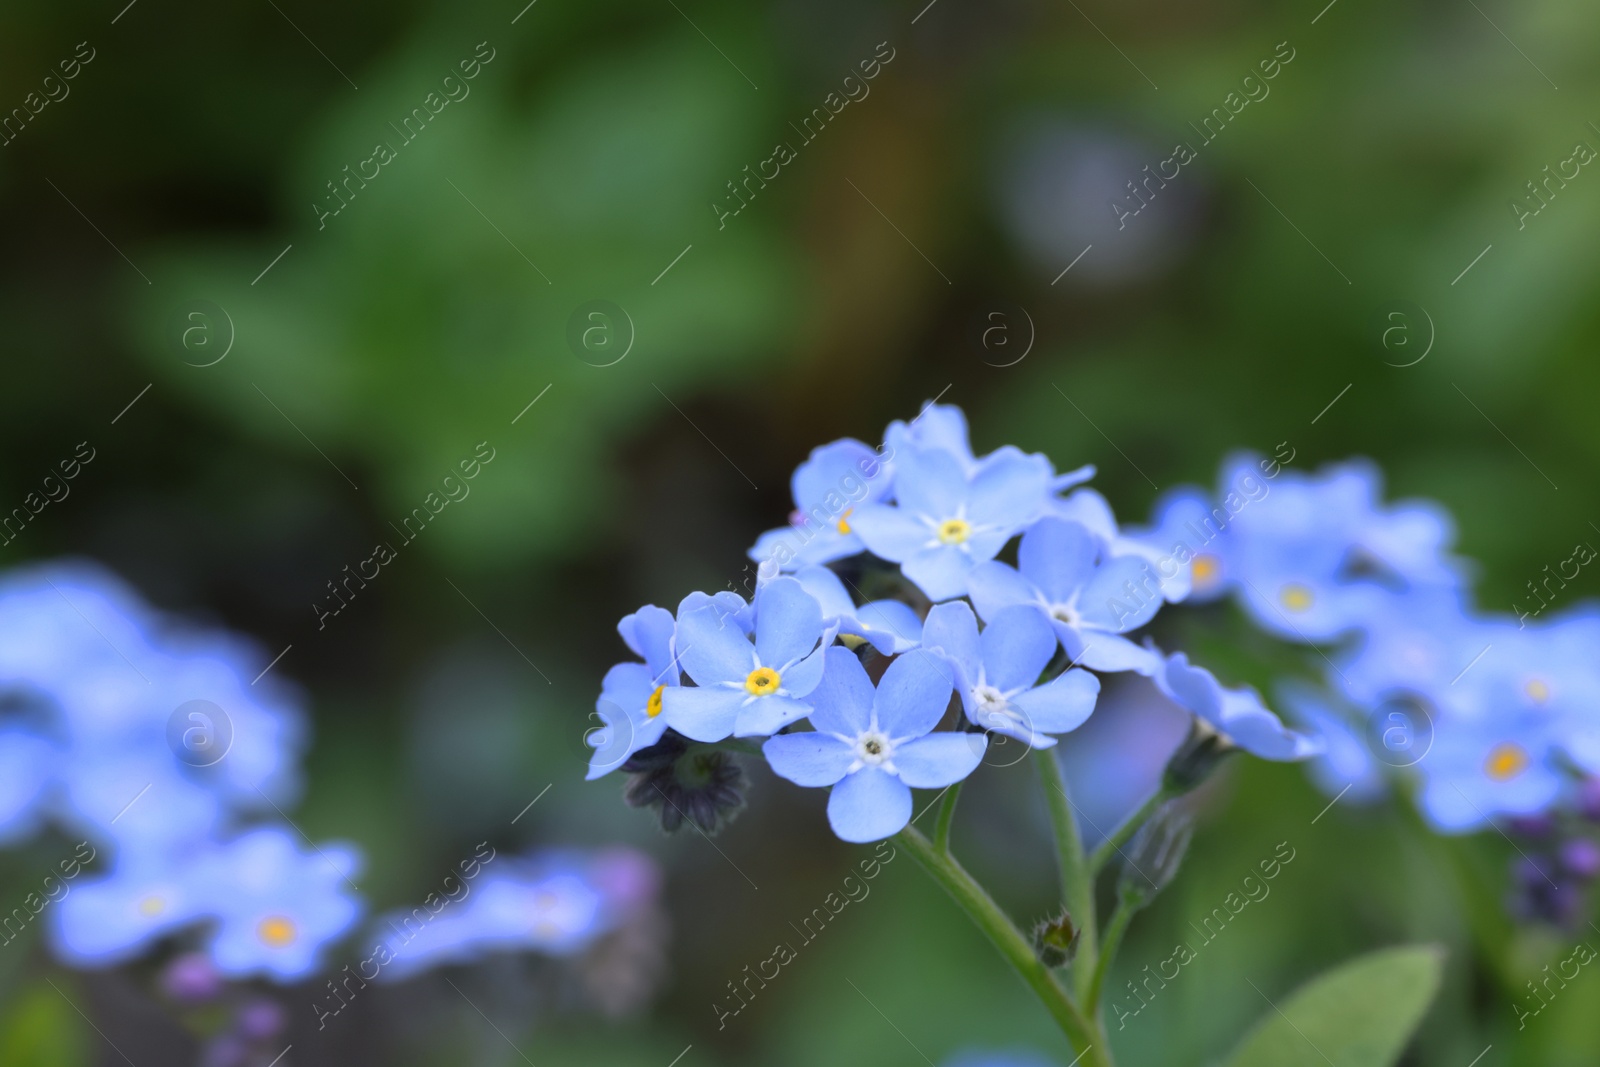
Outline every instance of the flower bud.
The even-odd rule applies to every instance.
[[[1070,962],[1075,955],[1078,932],[1069,914],[1064,909],[1057,918],[1042,921],[1035,926],[1033,933],[1033,942],[1037,956],[1047,967],[1058,968]]]
[[[1180,795],[1196,788],[1210,775],[1225,757],[1238,749],[1233,743],[1203,719],[1194,717],[1187,737],[1171,757],[1163,774],[1163,789],[1174,795]]]
[[[687,821],[706,834],[713,834],[732,821],[745,804],[746,779],[739,763],[728,753],[698,745],[693,746],[670,731],[660,744],[653,746],[651,759],[625,765],[632,772],[624,791],[624,799],[630,806],[657,809],[663,831],[673,833]]]
[[[1170,802],[1158,809],[1132,839],[1123,855],[1123,866],[1118,881],[1118,896],[1138,907],[1143,907],[1174,879],[1185,855],[1192,835],[1192,822],[1188,814]]]

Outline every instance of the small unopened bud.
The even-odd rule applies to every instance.
[[[1076,951],[1077,931],[1069,914],[1064,911],[1057,918],[1042,921],[1035,926],[1033,933],[1034,947],[1039,958],[1047,967],[1056,968],[1063,966],[1072,960]]]
[[[1163,775],[1163,788],[1172,795],[1187,793],[1202,783],[1228,755],[1238,750],[1234,744],[1203,719],[1194,716],[1188,735],[1170,759]]]
[[[738,762],[726,752],[690,744],[670,730],[661,742],[645,752],[637,753],[623,768],[631,773],[624,790],[624,799],[629,806],[656,809],[664,831],[673,833],[687,823],[710,836],[732,821],[743,808],[746,778]]]
[[[1192,836],[1192,822],[1188,815],[1169,803],[1159,809],[1134,836],[1123,856],[1123,866],[1118,882],[1118,894],[1136,907],[1143,907],[1171,882],[1182,863]]]

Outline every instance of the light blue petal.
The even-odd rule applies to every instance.
[[[670,687],[664,691],[660,719],[677,732],[693,740],[708,743],[723,740],[731,735],[743,701],[748,695],[744,688],[732,689],[718,686],[713,688],[692,688]]]
[[[987,750],[988,740],[982,733],[943,732],[927,735],[895,747],[894,764],[900,780],[913,788],[943,788],[968,777],[978,766]]]
[[[1100,689],[1099,679],[1086,670],[1072,669],[1047,684],[1016,696],[1010,701],[1035,732],[1052,735],[1070,732],[1085,722],[1094,710]]]
[[[901,509],[913,515],[924,515],[940,521],[955,516],[968,497],[968,483],[960,460],[946,452],[911,449],[897,456],[894,477],[894,493]]]
[[[1081,632],[1055,621],[1053,625],[1072,664],[1102,672],[1132,671],[1147,677],[1154,677],[1162,668],[1163,661],[1160,653],[1139,645],[1126,638],[1107,633],[1094,631]]]
[[[646,666],[638,663],[622,663],[613,666],[604,677],[599,702],[619,706],[627,714],[641,713],[657,685]]]
[[[1122,556],[1107,560],[1098,567],[1083,588],[1077,608],[1085,627],[1115,633],[1125,633],[1144,625],[1155,615],[1164,602],[1158,575],[1147,560],[1137,556]],[[1133,593],[1127,590],[1131,582]]]
[[[812,787],[831,786],[845,776],[854,757],[853,746],[828,734],[813,732],[803,732],[772,737],[764,743],[762,751],[775,774],[801,786]]]
[[[834,786],[828,802],[829,822],[837,836],[846,841],[856,843],[868,843],[888,837],[898,832],[908,824],[912,810],[911,788],[895,777],[875,767],[870,766],[847,776]]]
[[[1023,605],[1016,605],[1000,611],[990,620],[981,637],[982,661],[987,682],[1003,691],[1033,686],[1057,648],[1057,638],[1051,625],[1037,609]]]
[[[754,609],[742,596],[730,590],[723,590],[713,594],[696,591],[689,594],[680,602],[676,614],[680,621],[691,612],[709,608],[717,612],[717,617],[739,627],[747,636],[753,631]],[[678,642],[681,651],[681,638]]]
[[[862,632],[879,652],[885,655],[897,655],[918,645],[921,640],[922,622],[908,605],[898,600],[879,600],[862,605],[856,612],[857,619],[864,628]]]
[[[952,660],[966,685],[975,684],[981,662],[981,648],[976,619],[970,607],[963,601],[954,601],[937,605],[932,608],[923,624],[922,648],[941,652]]]
[[[969,519],[976,524],[994,524],[1012,533],[1042,513],[1047,501],[1051,474],[1050,464],[1043,456],[1024,454],[1013,446],[1005,446],[984,459],[967,493]]]
[[[668,681],[666,674],[671,668],[671,681],[677,681],[677,672],[672,667],[673,655],[672,651],[675,623],[671,613],[654,605],[646,605],[634,613],[624,617],[618,624],[618,630],[629,649],[646,662],[650,675],[664,682]]]
[[[706,686],[725,681],[743,682],[755,667],[754,650],[736,616],[725,613],[723,605],[709,605],[680,615],[677,630],[677,649],[681,665],[698,685]]]
[[[924,648],[905,653],[893,661],[880,680],[873,707],[879,728],[896,740],[920,736],[932,730],[946,712],[955,683],[954,672],[948,663]]]
[[[850,519],[851,528],[869,551],[883,559],[893,562],[902,562],[925,548],[934,538],[927,525],[907,511],[887,505],[870,505],[857,510]]]
[[[846,510],[866,500],[881,499],[889,490],[889,481],[875,451],[860,441],[847,438],[814,449],[807,460],[795,472],[790,485],[797,510],[808,512],[819,506],[836,519]]]
[[[795,578],[807,593],[817,601],[824,620],[852,617],[855,613],[855,606],[840,577],[825,566],[808,566],[796,572]]]
[[[1018,553],[1020,572],[1052,603],[1068,604],[1092,576],[1099,547],[1090,531],[1082,525],[1054,518],[1045,518],[1034,524],[1023,536]]]
[[[733,736],[741,738],[750,737],[767,737],[775,734],[786,726],[799,721],[812,713],[814,707],[810,702],[782,695],[772,695],[758,698],[742,706],[736,719]]]
[[[959,461],[965,470],[976,466],[969,442],[968,429],[964,413],[958,406],[928,404],[908,423],[897,420],[888,427],[885,435],[886,445],[897,454],[909,450],[940,450],[948,453]]]
[[[1001,609],[1017,604],[1038,604],[1038,593],[1033,584],[1007,564],[991,561],[975,566],[966,577],[968,594],[979,616],[986,620],[993,618]]]
[[[756,650],[764,666],[780,668],[806,655],[816,646],[822,631],[822,615],[818,603],[793,578],[779,577],[765,584],[756,594]]]
[[[1062,519],[1080,524],[1089,530],[1097,538],[1101,545],[1111,545],[1119,539],[1118,525],[1111,507],[1104,497],[1095,490],[1084,488],[1072,493],[1064,499],[1053,501],[1049,507],[1050,514]]]
[[[833,628],[824,631],[821,643],[814,651],[803,660],[791,667],[781,675],[781,687],[789,697],[805,698],[817,687],[824,673],[826,649],[832,645],[837,633]]]
[[[808,701],[812,706],[811,723],[818,730],[854,737],[869,727],[874,691],[870,678],[856,655],[845,648],[834,646],[828,648],[824,655],[825,667],[821,681],[809,694]]]
[[[967,591],[966,577],[974,565],[973,557],[954,545],[941,545],[921,550],[903,562],[901,571],[933,601],[943,601],[964,595]]]

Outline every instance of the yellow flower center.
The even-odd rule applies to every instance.
[[[1527,768],[1530,761],[1526,750],[1512,742],[1504,742],[1492,747],[1485,761],[1484,769],[1489,778],[1498,782],[1505,782],[1517,776]]]
[[[836,523],[836,527],[839,533],[846,536],[852,532],[851,528],[847,520],[852,513],[854,509],[852,508],[845,511]]]
[[[652,719],[658,716],[662,710],[662,696],[665,688],[664,684],[657,686],[647,701],[646,710],[647,716]]]
[[[780,676],[778,672],[770,668],[760,667],[751,672],[747,677],[745,687],[750,694],[756,696],[764,696],[769,695],[777,691],[780,685]]]
[[[257,931],[260,941],[271,947],[282,947],[291,943],[296,938],[296,926],[289,918],[279,915],[265,917],[258,925]]]
[[[971,525],[963,519],[953,518],[944,521],[938,526],[937,535],[940,542],[947,545],[959,544],[967,540],[971,533]]]
[[[1283,606],[1289,610],[1298,613],[1306,611],[1311,607],[1314,598],[1311,589],[1300,583],[1291,583],[1282,587],[1280,591],[1280,600]]]
[[[1197,584],[1208,585],[1213,583],[1220,574],[1221,567],[1220,560],[1214,555],[1206,554],[1195,556],[1191,565],[1191,573],[1193,582]]]
[[[1550,686],[1541,679],[1535,678],[1528,681],[1525,686],[1525,693],[1536,703],[1542,704],[1548,700],[1551,694]]]
[[[142,899],[138,902],[137,909],[142,916],[149,918],[154,918],[166,910],[166,900],[159,895],[153,894]]]

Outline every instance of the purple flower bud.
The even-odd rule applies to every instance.
[[[1579,788],[1577,800],[1577,808],[1580,814],[1585,818],[1592,821],[1600,822],[1600,777],[1592,777],[1586,779]]]
[[[1540,814],[1515,817],[1509,820],[1509,828],[1512,833],[1522,837],[1539,838],[1549,835],[1554,829],[1554,821],[1549,815]]]
[[[205,954],[191,953],[175,957],[161,975],[160,984],[165,993],[176,1001],[187,1004],[205,1003],[215,998],[221,993],[225,981]]]
[[[1590,880],[1600,874],[1600,845],[1587,838],[1576,838],[1563,845],[1561,852],[1561,861],[1566,870],[1578,879]]]

